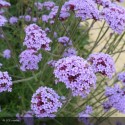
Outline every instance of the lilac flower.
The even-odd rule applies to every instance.
[[[3,57],[7,59],[11,58],[11,50],[7,49],[3,51]]]
[[[32,20],[33,22],[37,22],[38,19],[35,17],[33,17]]]
[[[37,7],[38,10],[42,10],[43,8],[43,4],[39,2],[35,2],[34,4],[36,8]]]
[[[10,17],[9,22],[9,23],[13,25],[14,24],[18,22],[18,18],[16,17]]]
[[[50,49],[49,43],[52,42],[46,35],[45,31],[43,31],[40,27],[35,24],[31,24],[25,28],[26,36],[24,40],[23,46],[24,45],[26,45],[28,49],[31,49],[40,50],[41,48],[45,50],[50,51],[51,47]]]
[[[98,4],[103,6],[104,7],[109,7],[111,3],[111,1],[109,0],[93,0],[94,2]]]
[[[22,15],[18,17],[20,18],[18,19],[24,19],[24,15]]]
[[[69,48],[65,50],[63,54],[63,57],[67,57],[75,55],[77,55],[77,52],[75,48]]]
[[[10,3],[4,0],[0,0],[0,8],[10,7],[12,5]]]
[[[57,38],[58,35],[57,32],[54,32],[54,38]]]
[[[50,20],[49,24],[50,23],[52,25],[53,25],[55,21],[54,20]]]
[[[58,42],[64,45],[64,46],[68,45],[72,45],[72,42],[69,37],[65,36],[58,38]]]
[[[122,72],[118,74],[118,80],[122,81],[125,85],[125,72]]]
[[[37,54],[37,52],[36,51],[32,49],[29,49],[24,51],[20,54],[19,59],[20,57],[20,61],[19,61],[21,65],[20,69],[23,71],[32,70],[38,70],[38,64],[41,60],[42,59],[42,55],[41,54]]]
[[[92,114],[93,110],[91,106],[86,106],[86,109],[80,113],[79,112],[79,117],[90,117],[90,114]]]
[[[24,121],[25,125],[34,125],[34,120],[33,115],[34,115],[32,111],[26,111],[25,113],[21,114],[17,113],[16,116],[19,121],[25,120]]]
[[[103,19],[104,17],[104,19],[108,24],[112,30],[119,34],[121,34],[125,29],[125,9],[124,8],[119,6],[115,4],[111,4],[108,8],[104,8],[101,13],[102,17]]]
[[[89,19],[93,19],[98,20],[99,18],[99,12],[97,8],[96,9],[96,5],[93,0],[88,0],[90,1],[86,0],[70,0],[67,2],[65,2],[64,6],[66,6],[64,7],[68,9],[66,10],[70,10],[75,11],[76,18],[77,17],[79,17],[83,20]]]
[[[1,72],[0,70],[0,92],[2,92],[6,91],[11,92],[12,90],[12,79],[9,75],[8,72]]]
[[[50,30],[47,26],[47,28],[45,28],[45,32],[48,33],[50,32]]]
[[[110,58],[110,55],[102,53],[94,53],[96,54],[91,54],[88,59],[88,60],[92,65],[92,67],[95,73],[101,73],[101,74],[109,77],[110,79],[112,76],[114,72],[115,74],[115,69],[114,62],[112,58],[111,56]]]
[[[49,19],[49,16],[47,15],[42,15],[42,21],[47,23]]]
[[[70,14],[66,7],[63,5],[60,12],[59,19],[62,21],[66,20],[70,15]]]
[[[78,120],[82,122],[86,125],[92,125],[90,122],[89,118],[87,118],[91,116],[89,115],[92,114],[93,110],[91,106],[86,106],[86,109],[80,113],[79,112],[79,116]]]
[[[54,74],[58,81],[59,80],[61,82],[65,83],[66,87],[66,88],[70,88],[72,91],[73,96],[82,96],[83,98],[87,96],[90,92],[92,88],[95,88],[96,81],[96,77],[90,65],[82,58],[78,56],[71,56],[69,57],[63,58],[57,61],[55,64]]]
[[[55,5],[55,3],[51,1],[46,1],[48,2],[44,2],[43,5],[47,10],[51,10]]]
[[[54,6],[48,16],[49,16],[49,19],[54,19],[56,16],[58,12],[59,6]]]
[[[33,112],[32,111],[28,111],[23,115],[23,119],[25,123],[25,125],[34,125],[34,123]]]
[[[4,16],[0,15],[0,27],[4,26],[7,22],[7,20]]]
[[[125,90],[120,88],[118,84],[115,84],[114,87],[107,87],[105,93],[105,94],[108,99],[105,103],[104,101],[104,105],[103,103],[104,106],[104,109],[107,109],[114,108],[123,113],[125,113]]]
[[[58,95],[52,88],[45,87],[41,87],[39,88],[38,88],[34,94],[33,94],[31,102],[31,108],[36,116],[37,117],[55,117],[55,113],[57,112],[60,107],[61,109],[62,104],[59,100],[60,97]]]
[[[24,15],[24,18],[26,22],[30,22],[31,20],[31,16],[30,15],[26,15],[25,17]]]
[[[112,107],[112,103],[108,101],[106,101],[102,104],[105,112],[109,111]]]

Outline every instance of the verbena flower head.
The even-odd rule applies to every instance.
[[[25,28],[26,35],[23,45],[26,45],[28,49],[31,49],[40,50],[41,48],[45,50],[50,51],[50,49],[51,49],[49,45],[51,43],[49,42],[53,42],[45,35],[48,35],[44,32],[46,31],[43,31],[40,27],[35,24],[31,24]]]
[[[58,38],[58,42],[64,45],[64,46],[68,45],[72,45],[72,42],[70,38],[66,36],[65,36]]]
[[[69,48],[65,50],[63,54],[63,57],[67,57],[77,55],[77,52],[75,48]]]
[[[0,15],[0,27],[4,26],[7,22],[7,20],[4,16]]]
[[[34,3],[35,7],[37,7],[38,10],[42,10],[43,8],[43,3],[37,2]]]
[[[47,23],[49,19],[49,16],[47,15],[42,15],[41,20],[42,18],[42,21]]]
[[[11,50],[7,49],[3,51],[3,57],[7,59],[11,58]]]
[[[17,23],[18,22],[18,18],[16,17],[10,17],[9,21],[10,25],[11,23],[12,25]]]
[[[23,71],[32,70],[38,70],[38,64],[41,60],[42,59],[42,55],[41,54],[37,54],[37,52],[36,51],[32,49],[29,49],[24,51],[20,54],[19,59],[20,57],[20,61],[19,61],[21,65],[20,69]]]
[[[0,92],[2,92],[6,91],[11,92],[12,90],[12,79],[9,75],[8,72],[1,72],[0,70]]]
[[[10,3],[4,0],[0,0],[0,8],[4,8],[9,7],[12,5]]]
[[[101,74],[109,77],[110,79],[115,72],[115,67],[113,59],[110,55],[102,53],[94,53],[96,54],[91,54],[88,59],[89,63],[90,62],[95,73],[101,73]]]
[[[122,81],[122,82],[125,86],[125,72],[122,72],[118,74],[118,80]]]
[[[44,2],[43,5],[47,10],[51,10],[55,5],[55,3],[51,1],[46,1],[48,2]]]
[[[33,115],[34,115],[32,111],[28,110],[30,111],[25,111],[24,113],[24,110],[22,114],[17,113],[16,116],[16,118],[20,121],[24,120],[25,125],[34,125],[34,119]]]
[[[25,15],[24,18],[26,22],[30,22],[31,20],[31,16],[29,15]]]
[[[87,118],[91,116],[89,115],[93,113],[93,111],[92,107],[88,105],[87,107],[86,105],[86,109],[80,113],[78,115],[78,120],[86,125],[92,125],[90,122],[89,118]]]
[[[87,1],[89,0],[69,0],[67,3],[66,1],[64,5],[67,9],[68,10],[76,11],[75,12],[76,17],[80,17],[82,20],[91,19],[95,19],[95,20],[99,19],[99,12],[94,1],[92,0]]]
[[[56,17],[59,7],[60,6],[54,6],[48,16],[49,16],[49,19],[54,19]]]
[[[108,100],[105,102],[104,103],[104,109],[110,110],[108,109],[113,108],[114,108],[121,112],[121,113],[125,113],[125,89],[121,89],[118,84],[115,84],[114,87],[107,87],[105,93],[106,97],[107,95]]]
[[[111,4],[108,8],[104,8],[101,13],[102,17],[103,19],[104,17],[104,19],[108,24],[112,30],[119,34],[121,34],[125,29],[125,9],[124,8],[119,6],[115,4]]]
[[[59,19],[62,21],[66,20],[70,15],[70,13],[64,5],[63,5],[60,12]]]
[[[92,114],[93,110],[91,106],[87,105],[89,106],[86,106],[85,110],[80,113],[79,112],[79,117],[90,117],[90,114]]]
[[[45,87],[41,87],[39,88],[38,88],[34,94],[33,94],[31,102],[31,108],[36,116],[37,117],[55,117],[55,113],[57,112],[60,107],[61,109],[62,104],[59,99],[60,99],[59,95],[51,88]]]
[[[98,4],[103,6],[104,7],[109,7],[111,3],[111,0],[93,0],[94,2]]]
[[[71,56],[69,57],[63,58],[58,60],[55,64],[54,74],[56,78],[57,78],[59,82],[61,82],[65,83],[66,87],[71,89],[72,91],[73,96],[82,96],[83,98],[87,96],[90,92],[92,88],[95,88],[96,81],[96,77],[90,65],[82,58],[78,56]]]
[[[33,17],[32,20],[33,22],[37,22],[38,21],[37,17]]]

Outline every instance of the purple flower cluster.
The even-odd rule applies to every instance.
[[[12,5],[10,3],[4,0],[0,0],[0,8],[4,8],[9,7]]]
[[[72,45],[72,42],[69,37],[65,36],[58,38],[58,42],[64,45],[64,46],[68,45]]]
[[[93,110],[91,106],[86,106],[86,109],[80,113],[79,112],[79,116],[78,120],[86,125],[92,125],[90,122],[89,118],[87,118],[91,116],[89,115],[93,113]]]
[[[79,117],[82,117],[80,118],[85,117],[90,117],[90,114],[92,114],[93,110],[91,106],[86,106],[86,109],[80,113],[79,112]]]
[[[18,22],[18,18],[13,16],[11,17],[10,17],[9,22],[11,25],[12,23],[12,25],[17,23]]]
[[[66,10],[70,10],[75,11],[76,18],[77,17],[79,17],[83,20],[89,19],[93,19],[98,20],[99,18],[99,12],[94,1],[92,0],[87,1],[89,0],[70,0],[67,2],[65,2],[64,6],[66,6],[64,7],[68,9]]]
[[[17,113],[16,116],[19,121],[25,120],[24,121],[25,125],[34,125],[34,119],[33,115],[34,115],[32,111],[26,111],[25,113],[21,114]]]
[[[48,2],[42,2],[44,3],[39,2],[35,2],[34,4],[37,8],[38,10],[42,10],[44,8],[48,10],[51,10],[55,5],[55,3],[51,1],[46,1]]]
[[[41,60],[42,59],[42,55],[40,54],[36,54],[38,53],[34,50],[32,49],[28,49],[24,51],[20,54],[19,59],[20,57],[20,61],[19,61],[21,65],[20,69],[23,71],[30,70],[38,70],[38,64]]]
[[[35,7],[37,7],[38,10],[42,10],[43,8],[43,4],[40,2],[36,2],[34,3]]]
[[[125,85],[125,72],[122,72],[118,74],[118,80],[122,81]]]
[[[0,70],[0,92],[2,92],[6,91],[11,92],[12,90],[12,80],[8,73],[9,72],[1,72]]]
[[[125,90],[120,88],[118,84],[115,84],[114,87],[107,87],[106,90],[105,95],[107,96],[108,100],[105,102],[104,102],[103,106],[106,111],[107,111],[112,108],[114,108],[123,113],[125,113]]]
[[[7,59],[11,58],[11,50],[7,49],[3,51],[3,57]]]
[[[48,2],[44,2],[43,5],[47,10],[51,10],[55,5],[55,3],[51,1],[46,1]]]
[[[0,15],[0,27],[4,26],[7,22],[7,20],[4,16]]]
[[[77,55],[77,52],[75,48],[69,48],[65,50],[63,54],[63,57],[67,57]]]
[[[124,8],[119,6],[115,4],[109,4],[111,5],[107,8],[104,8],[101,13],[102,17],[103,19],[104,17],[104,19],[108,24],[112,30],[119,34],[121,34],[125,29],[125,9]]]
[[[45,87],[41,87],[39,88],[38,88],[34,94],[33,94],[31,102],[31,108],[36,116],[37,117],[55,117],[55,113],[57,112],[60,107],[61,109],[62,104],[59,100],[60,97],[58,95],[52,88]]]
[[[25,15],[24,18],[26,22],[30,22],[31,20],[31,16],[29,15]]]
[[[25,28],[26,35],[23,45],[26,45],[28,49],[32,49],[39,50],[42,48],[48,51],[51,49],[49,45],[51,43],[49,42],[53,42],[45,35],[48,35],[44,32],[46,31],[43,31],[40,27],[35,24],[31,24]]]
[[[62,21],[66,20],[70,15],[70,13],[67,9],[65,5],[63,5],[60,12],[59,19]]]
[[[94,2],[98,4],[103,6],[104,7],[110,7],[108,6],[112,3],[111,2],[110,0],[93,0]]]
[[[51,19],[54,19],[56,17],[59,7],[60,6],[54,6],[51,10],[51,11],[48,16],[50,20]]]
[[[91,89],[91,88],[95,88],[96,81],[96,77],[93,71],[93,70],[89,64],[82,58],[78,56],[71,56],[69,57],[63,58],[58,60],[55,64],[54,74],[58,81],[61,82],[65,83],[66,87],[66,88],[70,88],[72,91],[73,96],[82,96],[83,98],[87,96],[90,93]]]
[[[111,56],[110,58],[110,55],[102,53],[94,53],[96,54],[91,54],[88,59],[89,63],[90,62],[95,73],[101,73],[101,74],[109,77],[110,79],[112,76],[114,72],[115,74],[115,69],[114,62],[112,58]]]

